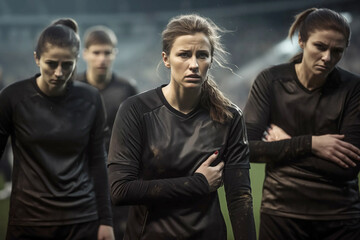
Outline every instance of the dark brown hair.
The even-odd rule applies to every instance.
[[[94,26],[86,30],[85,34],[84,35],[84,44],[85,48],[89,48],[92,45],[99,44],[103,44],[110,45],[114,47],[118,46],[117,45],[117,38],[114,32],[109,28],[105,26],[99,25],[98,26]]]
[[[63,18],[55,21],[49,26],[42,31],[39,37],[35,50],[38,59],[46,49],[48,44],[60,47],[67,47],[71,48],[75,55],[78,56],[80,48],[80,39],[77,33],[78,29],[78,25],[77,25],[76,21],[70,18]]]
[[[348,48],[350,41],[351,32],[349,24],[345,18],[340,14],[332,10],[325,8],[319,8],[321,9],[314,8],[310,8],[296,15],[295,14],[295,19],[290,28],[288,35],[291,39],[297,30],[302,41],[305,42],[307,41],[311,33],[315,32],[317,30],[333,30],[343,34],[346,40],[346,45]],[[302,58],[302,52],[292,58],[292,61],[300,62]]]
[[[224,31],[218,27],[213,21],[195,14],[188,15],[181,15],[171,19],[162,33],[162,51],[169,55],[174,42],[177,37],[185,35],[192,35],[199,32],[204,33],[207,38],[208,38],[211,45],[211,53],[212,61],[222,67],[226,64],[225,56],[227,53],[225,50],[223,45],[220,40],[220,33]],[[201,104],[204,108],[209,110],[211,118],[215,121],[222,123],[233,117],[229,109],[231,101],[224,96],[217,86],[217,85],[210,74],[202,85]]]

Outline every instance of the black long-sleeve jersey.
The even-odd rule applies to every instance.
[[[78,82],[69,82],[66,94],[60,97],[49,97],[42,93],[36,83],[37,75],[32,78],[14,83],[3,90],[0,95],[0,152],[2,152],[10,135],[11,139],[14,157],[13,178],[13,185],[10,206],[9,225],[41,226],[64,225],[85,222],[99,219],[100,224],[112,225],[106,168],[106,154],[104,145],[105,123],[105,117],[103,105],[100,95],[96,89],[86,84]]]
[[[310,91],[301,85],[297,77],[294,62],[277,66],[264,70],[254,81],[244,112],[250,144],[250,162],[266,162],[266,174],[263,189],[263,195],[261,211],[270,214],[304,219],[315,220],[349,219],[360,216],[360,197],[357,177],[360,165],[345,169],[332,162],[320,158],[311,153],[311,136],[329,134],[344,134],[346,141],[360,148],[360,77],[336,67],[329,75],[325,84],[321,88]],[[277,125],[290,135],[292,139],[273,142],[261,142],[262,134],[271,123]]]
[[[104,102],[105,110],[107,117],[107,123],[110,129],[109,133],[111,133],[112,126],[115,120],[116,114],[120,104],[129,97],[137,94],[136,87],[129,81],[123,78],[121,78],[114,73],[113,73],[110,81],[108,85],[104,89],[100,89],[99,91],[102,97]],[[76,77],[77,80],[84,82],[89,83],[86,77],[86,72],[83,72]]]
[[[121,103],[129,97],[135,95],[137,91],[134,85],[129,81],[123,78],[121,78],[114,73],[113,72],[111,79],[109,83],[104,89],[100,89],[99,91],[104,101],[105,110],[107,117],[107,123],[110,130],[105,138],[106,148],[108,152],[110,139],[111,130],[113,126],[115,120],[116,114]],[[114,233],[116,239],[123,239],[123,233],[124,235],[128,214],[128,206],[112,206],[113,210],[112,209],[114,223],[113,227]],[[89,83],[86,76],[86,72],[78,75],[77,80],[90,84]]]
[[[209,192],[209,185],[204,175],[194,172],[214,151],[219,150],[219,154],[215,164],[221,161],[225,161],[224,176],[224,182],[230,216],[236,239],[255,239],[255,233],[249,175],[249,152],[244,120],[241,112],[237,107],[230,108],[235,118],[224,124],[216,123],[209,117],[209,112],[200,106],[188,114],[183,114],[170,106],[159,88],[131,97],[123,103],[119,109],[112,132],[108,162],[110,187],[113,202],[117,204],[131,204],[125,239],[156,239],[160,240],[183,239],[226,239],[226,228],[220,208],[217,192]]]

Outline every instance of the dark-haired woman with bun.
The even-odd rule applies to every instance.
[[[289,31],[290,38],[298,31],[298,42],[302,52],[294,57],[290,62],[269,68],[261,72],[254,81],[244,112],[246,121],[250,145],[250,162],[266,163],[266,171],[261,209],[260,240],[282,240],[297,239],[301,240],[340,239],[353,240],[360,239],[360,198],[358,182],[360,146],[360,77],[337,66],[349,44],[350,38],[350,26],[344,17],[333,10],[310,8],[298,14]],[[265,130],[265,142],[261,139]]]
[[[86,84],[72,81],[80,46],[76,22],[71,19],[60,19],[43,30],[38,40],[34,55],[36,63],[39,67],[40,73],[28,79],[14,83],[3,90],[0,94],[0,153],[2,153],[8,138],[11,138],[14,158],[13,181],[7,236],[7,240],[20,239],[72,239],[94,239],[113,240],[112,220],[111,215],[105,162],[106,156],[104,145],[104,134],[106,130],[104,110],[101,98],[97,90]]]
[[[225,52],[220,41],[220,28],[209,19],[194,14],[174,17],[168,24],[162,34],[163,51],[162,57],[165,67],[169,69],[170,77],[168,84],[127,99],[120,107],[113,127],[109,153],[108,165],[112,199],[114,203],[131,205],[124,239],[159,240],[191,239],[202,240],[227,240],[227,232],[216,190],[224,183],[229,212],[235,239],[255,240],[255,232],[249,174],[249,152],[244,120],[241,110],[224,97],[212,78],[209,71],[211,64],[222,63],[221,58]]]

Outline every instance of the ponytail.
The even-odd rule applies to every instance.
[[[295,14],[295,19],[290,28],[288,35],[291,40],[296,31],[298,31],[299,37],[303,43],[307,41],[311,33],[315,32],[317,30],[333,30],[338,32],[342,34],[346,40],[346,46],[349,46],[351,32],[350,30],[350,26],[346,19],[340,14],[332,10],[324,8],[316,9],[318,8],[310,8],[306,10],[296,15]],[[293,62],[301,62],[302,58],[302,53],[299,53],[290,60]]]
[[[202,94],[200,102],[201,102],[202,107],[209,110],[210,114],[210,117],[215,121],[221,123],[223,123],[232,118],[233,116],[229,109],[229,106],[231,106],[231,101],[225,97],[221,91],[218,88],[217,84],[210,78],[209,78],[203,83],[202,88]]]

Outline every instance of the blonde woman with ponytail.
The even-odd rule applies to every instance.
[[[225,52],[220,41],[220,28],[209,19],[194,14],[178,16],[170,20],[162,34],[163,48],[162,57],[164,65],[170,72],[170,83],[130,98],[119,107],[112,134],[109,153],[108,167],[112,201],[116,204],[131,205],[126,231],[124,239],[199,239],[214,239],[218,240],[227,239],[227,231],[220,207],[217,189],[224,183],[228,206],[235,239],[255,239],[255,232],[249,174],[249,149],[242,112],[223,95],[210,75],[209,70],[212,64],[223,66]]]

